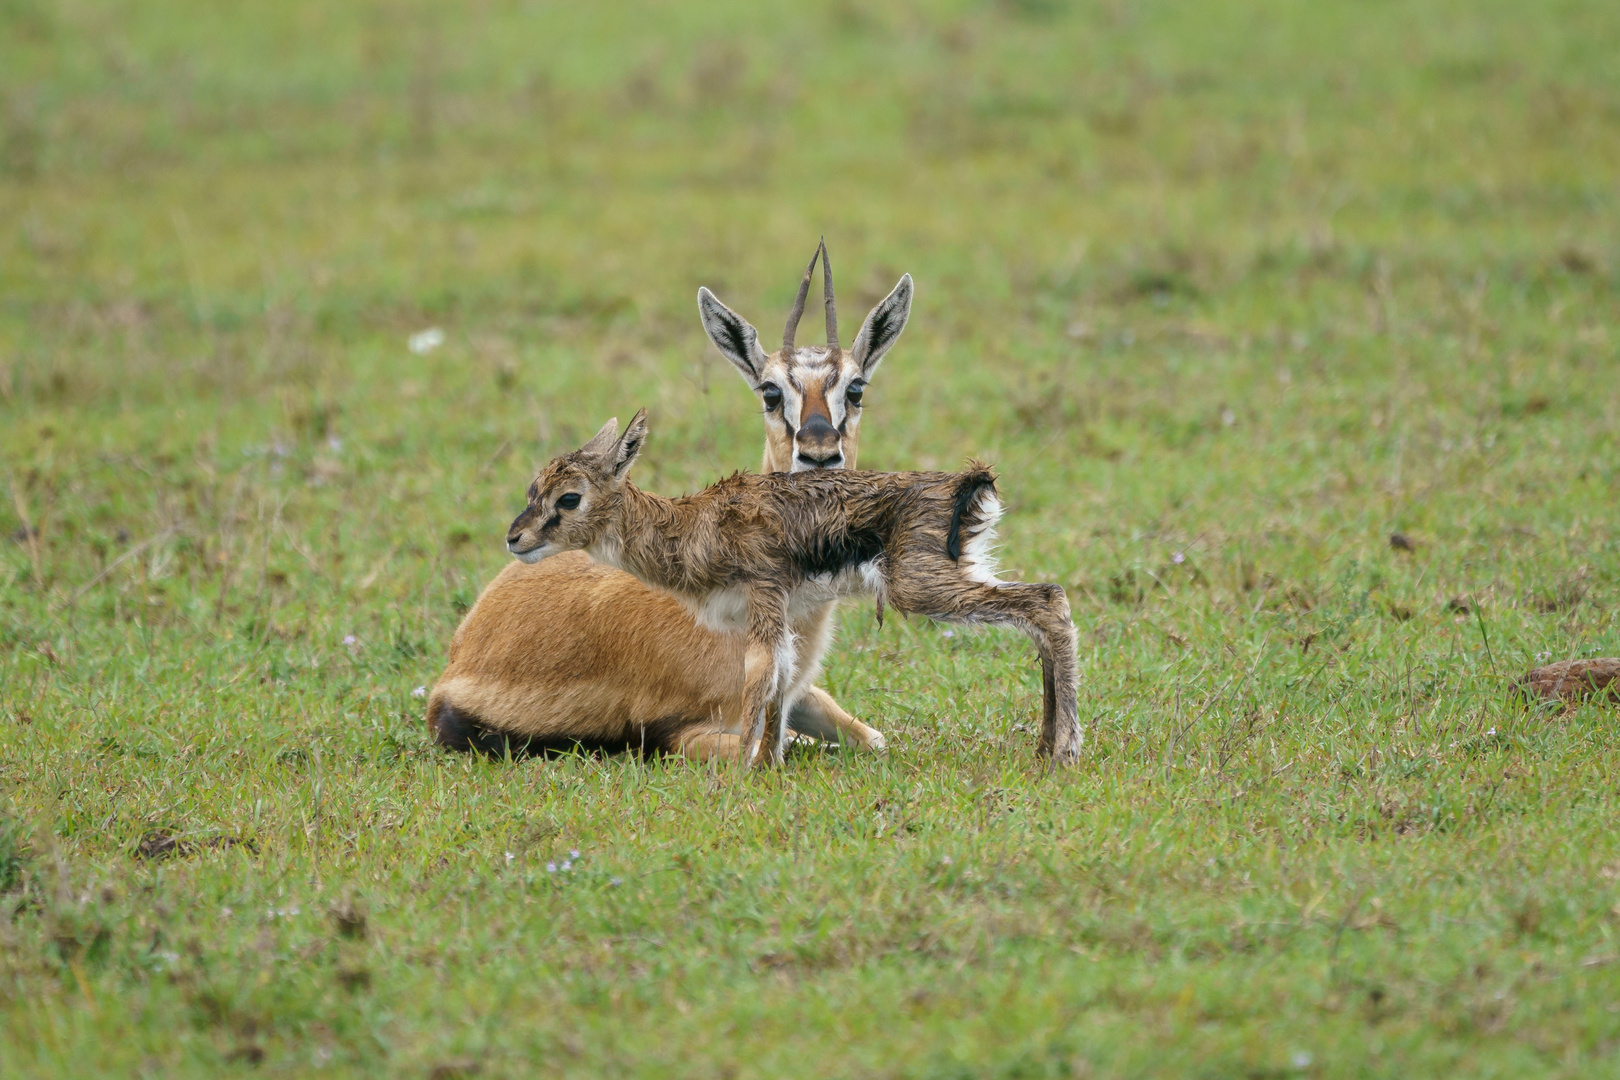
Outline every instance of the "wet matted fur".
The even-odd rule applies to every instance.
[[[992,471],[976,462],[960,473],[821,471],[786,474],[735,474],[691,496],[671,499],[640,491],[627,476],[646,439],[646,410],[640,411],[621,436],[611,420],[583,448],[552,460],[529,488],[528,505],[507,531],[508,549],[530,563],[580,550],[675,596],[704,626],[746,634],[742,671],[744,729],[740,757],[765,764],[781,761],[787,727],[783,720],[805,686],[793,627],[798,613],[852,596],[874,595],[879,606],[950,622],[1018,627],[1035,642],[1043,667],[1043,723],[1037,751],[1063,764],[1076,760],[1082,740],[1077,717],[1078,668],[1075,635],[1065,594],[1057,584],[1001,581],[990,556],[1001,505]]]

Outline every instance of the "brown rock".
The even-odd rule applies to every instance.
[[[1595,695],[1602,696],[1612,701],[1620,702],[1620,658],[1598,658],[1600,659],[1568,660],[1543,666],[1531,671],[1520,680],[1519,686],[1527,692],[1548,701],[1559,700],[1572,702]]]

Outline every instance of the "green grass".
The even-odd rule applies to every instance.
[[[1508,685],[1539,656],[1620,655],[1620,7],[1610,3],[918,3],[186,5],[0,0],[0,609],[0,1073],[9,1076],[304,1074],[407,1076],[1611,1076],[1620,1065],[1620,762],[1613,706],[1527,710]],[[639,481],[672,494],[759,459],[754,399],[701,335],[692,295],[704,283],[773,336],[803,262],[826,233],[849,326],[907,270],[919,285],[911,326],[868,392],[863,465],[945,468],[971,453],[999,463],[1009,501],[1005,564],[1069,588],[1082,641],[1086,760],[1069,776],[1036,769],[1037,670],[1022,640],[846,612],[824,685],[891,738],[886,757],[797,753],[779,775],[742,777],[676,762],[586,758],[510,764],[443,755],[429,747],[412,689],[435,678],[456,619],[505,560],[500,540],[536,463],[647,403],[654,425]],[[406,336],[434,324],[448,343],[418,357]],[[165,858],[141,854],[156,833],[181,841]]]

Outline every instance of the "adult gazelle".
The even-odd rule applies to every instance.
[[[618,569],[597,563],[580,551],[533,563],[513,562],[489,584],[453,635],[447,667],[431,691],[426,716],[434,740],[447,748],[503,754],[581,747],[679,753],[694,757],[735,756],[743,729],[745,638]],[[854,468],[857,459],[864,389],[907,323],[914,290],[908,274],[871,310],[848,351],[839,346],[832,278],[823,243],[809,261],[778,351],[766,354],[753,327],[704,288],[697,293],[700,317],[708,336],[748,382],[763,404],[765,473]],[[796,611],[791,630],[801,651],[788,725],[791,731],[874,751],[884,746],[883,736],[845,711],[813,682],[833,630],[835,599]],[[794,344],[817,259],[822,259],[826,345]]]

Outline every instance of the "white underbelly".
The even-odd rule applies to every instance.
[[[867,562],[835,573],[816,575],[806,579],[789,593],[786,617],[791,622],[798,622],[841,599],[874,594],[882,588],[882,576],[875,562]],[[734,586],[699,597],[675,594],[700,625],[719,633],[746,632],[748,625],[747,589],[742,586]]]
[[[789,601],[790,617],[799,618],[830,603],[846,598],[871,595],[882,588],[882,576],[875,562],[868,561],[834,573],[813,575],[795,590]]]

